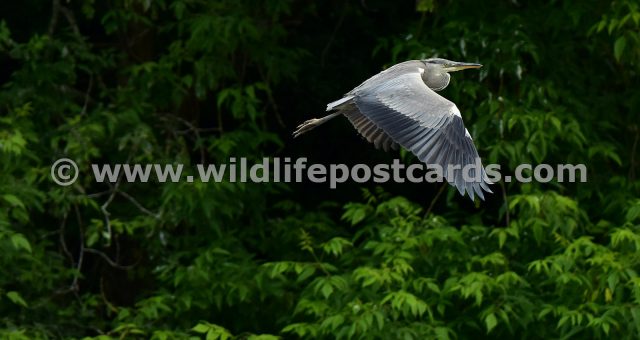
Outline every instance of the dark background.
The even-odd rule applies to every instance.
[[[204,337],[208,339],[351,338],[637,338],[640,334],[640,183],[637,179],[639,128],[640,5],[635,1],[372,1],[245,1],[229,0],[123,1],[50,1],[0,2],[0,337],[6,338],[172,338]],[[400,61],[437,57],[484,64],[482,69],[453,73],[451,85],[440,93],[457,104],[485,164],[501,164],[503,174],[512,175],[518,164],[586,164],[587,183],[495,183],[485,201],[471,201],[446,184],[344,183],[332,190],[327,183],[124,183],[96,183],[91,176],[91,164],[139,163],[185,164],[185,174],[197,175],[196,163],[222,164],[232,157],[261,161],[262,157],[306,157],[309,163],[354,165],[418,161],[406,152],[380,152],[359,136],[345,118],[339,117],[295,140],[290,134],[302,121],[323,115],[326,106],[369,77]],[[50,179],[51,163],[65,156],[79,164],[79,181],[65,188]]]

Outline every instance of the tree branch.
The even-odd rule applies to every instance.
[[[85,252],[95,254],[99,256],[104,260],[112,267],[119,269],[126,270],[130,270],[134,268],[137,264],[138,263],[136,263],[129,265],[123,265],[119,264],[115,261],[108,257],[105,253],[93,248],[85,248],[84,250]]]
[[[121,195],[127,199],[136,206],[139,210],[148,215],[158,220],[160,220],[161,216],[160,213],[155,213],[149,210],[143,206],[133,197],[127,193],[123,191],[117,191],[117,193]]]
[[[424,216],[428,216],[431,212],[435,205],[435,204],[444,191],[448,184],[449,183],[445,182],[443,184],[430,204]]]

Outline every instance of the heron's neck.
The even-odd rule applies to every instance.
[[[423,80],[428,87],[434,91],[438,91],[442,90],[447,87],[450,81],[450,75],[446,72],[438,70],[432,70],[430,73],[427,69],[427,72],[424,72],[422,76]]]

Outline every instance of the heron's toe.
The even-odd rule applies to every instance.
[[[293,133],[294,138],[314,128],[317,123],[320,119],[310,119],[312,120],[308,120],[297,126],[297,128]]]
[[[315,126],[316,123],[320,121],[320,119],[315,118],[306,121],[299,125],[298,128],[308,127],[311,126],[311,127]]]

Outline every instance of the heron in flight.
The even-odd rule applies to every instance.
[[[485,170],[479,162],[479,156],[470,134],[464,126],[460,111],[454,103],[435,93],[447,87],[450,81],[450,72],[473,68],[479,68],[483,65],[472,63],[456,62],[440,58],[433,58],[424,60],[412,60],[397,64],[373,76],[346,94],[343,98],[327,104],[327,111],[332,113],[324,117],[308,120],[297,127],[294,138],[340,115],[346,116],[358,132],[378,149],[397,149],[399,145],[410,151],[421,161],[427,164],[439,165],[444,177],[457,188],[461,195],[467,193],[473,201],[475,194],[484,201],[484,191],[491,192]],[[467,165],[471,165],[464,176],[463,171]]]

